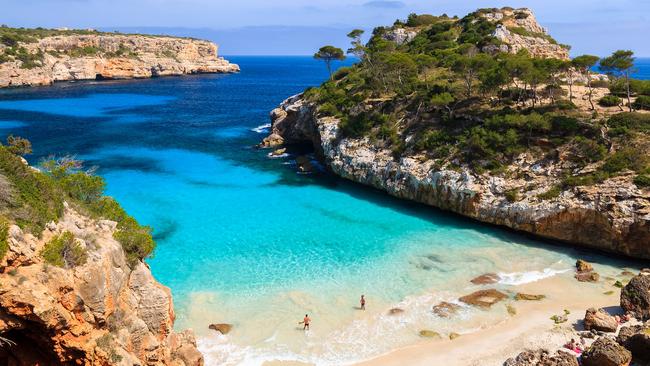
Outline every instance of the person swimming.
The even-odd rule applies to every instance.
[[[366,302],[364,295],[361,295],[360,302],[360,308],[361,310],[365,310],[365,306]]]
[[[303,330],[309,330],[311,320],[308,315],[309,314],[305,314],[305,316],[302,322],[299,322],[299,324],[304,324]]]

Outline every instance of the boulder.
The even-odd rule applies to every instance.
[[[488,273],[477,277],[471,280],[471,283],[478,285],[492,284],[498,282],[500,279],[498,275],[494,273]]]
[[[264,148],[272,148],[280,146],[284,144],[284,140],[282,136],[278,135],[279,134],[272,133],[272,134],[264,138],[263,141],[257,146]]]
[[[635,317],[644,320],[650,319],[650,275],[646,275],[642,273],[632,278],[628,284],[621,290],[620,305],[625,311],[633,313]]]
[[[518,355],[505,361],[504,366],[579,366],[576,356],[568,352],[562,351],[557,351],[556,355],[552,356],[547,350],[540,350],[534,351],[529,350],[522,352]]]
[[[420,336],[426,338],[441,338],[440,334],[434,331],[428,330],[421,330],[419,333]]]
[[[602,309],[589,308],[586,312],[584,319],[584,326],[585,330],[594,330],[606,332],[615,332],[618,327],[618,323],[616,319],[608,313]]]
[[[582,366],[628,366],[632,359],[632,353],[612,339],[605,337],[601,337],[594,342],[582,355]]]
[[[495,289],[489,289],[487,290],[480,290],[468,295],[459,298],[459,301],[463,302],[470,305],[486,308],[490,307],[496,303],[505,299],[509,296]]]
[[[598,281],[600,277],[598,273],[591,271],[587,272],[580,272],[576,273],[574,277],[579,281],[582,282],[598,282]]]
[[[229,333],[233,327],[232,324],[222,323],[219,323],[215,324],[210,324],[208,328],[219,332],[225,335]]]
[[[444,301],[432,307],[432,312],[442,318],[447,318],[451,316],[456,314],[461,307],[460,305],[455,304]]]
[[[586,272],[593,271],[593,266],[589,263],[581,259],[578,259],[576,263],[576,268],[577,272]]]
[[[314,171],[314,167],[310,160],[308,156],[301,155],[296,158],[296,163],[299,171],[305,173],[310,173]]]
[[[547,297],[544,295],[537,295],[521,293],[517,293],[515,296],[515,300],[520,301],[538,301],[543,299]]]
[[[617,342],[622,345],[632,353],[634,361],[640,364],[650,364],[650,325],[642,326],[644,325],[637,325],[635,326],[627,326],[620,329],[617,339]]]
[[[449,339],[452,340],[456,339],[456,338],[460,337],[460,334],[455,332],[451,332],[450,334],[449,332]]]
[[[275,149],[271,154],[273,156],[279,156],[285,153],[286,152],[286,148]]]

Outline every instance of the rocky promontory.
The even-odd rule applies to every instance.
[[[495,177],[487,173],[480,174],[468,167],[457,169],[444,169],[423,155],[403,156],[397,159],[390,149],[378,147],[367,138],[341,138],[339,118],[318,116],[316,105],[304,100],[300,94],[288,99],[272,112],[272,133],[261,145],[312,143],[330,171],[342,177],[385,191],[391,195],[451,211],[484,222],[507,227],[550,239],[558,240],[585,247],[650,260],[650,194],[633,184],[628,176],[607,180],[597,185],[566,190],[553,199],[540,199],[539,195],[549,190],[562,178],[561,166],[565,161],[544,158],[536,160],[531,154],[522,154],[508,169],[518,173],[512,178]],[[518,197],[514,202],[507,194],[517,189]],[[524,189],[532,185],[535,189]]]
[[[117,223],[107,220],[93,220],[66,206],[63,215],[58,221],[49,223],[40,238],[24,232],[17,225],[9,225],[7,232],[7,251],[0,263],[0,364],[23,365],[171,365],[200,366],[204,359],[197,349],[192,331],[177,333],[172,330],[175,316],[170,290],[156,281],[145,263],[140,261],[130,266],[120,243],[113,238]],[[84,264],[72,267],[47,264],[43,257],[44,248],[55,236],[71,232],[76,242],[84,251]],[[64,257],[73,255],[69,251]]]
[[[122,79],[205,73],[230,73],[239,71],[239,67],[218,56],[218,47],[212,42],[187,38],[98,32],[92,31],[59,31],[0,28],[0,32],[3,36],[0,42],[0,87],[47,85],[57,81]]]

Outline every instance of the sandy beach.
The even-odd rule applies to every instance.
[[[442,334],[440,339],[427,339],[418,344],[398,349],[378,357],[356,364],[360,366],[446,365],[481,366],[502,365],[504,361],[527,349],[536,349],[543,348],[554,351],[559,349],[572,338],[579,339],[576,332],[583,330],[582,323],[586,309],[591,307],[602,308],[613,314],[619,313],[619,298],[620,290],[612,285],[613,278],[606,278],[597,283],[580,283],[572,277],[573,273],[566,274],[518,286],[513,286],[511,296],[518,292],[529,294],[545,294],[546,298],[539,301],[516,301],[511,298],[494,306],[510,306],[516,310],[516,314],[495,324],[484,326],[470,333],[465,333],[452,340],[448,339],[448,334]],[[565,309],[570,312],[567,322],[556,325],[549,317],[564,314]],[[267,366],[285,366],[308,365],[303,363],[276,361],[263,363]]]

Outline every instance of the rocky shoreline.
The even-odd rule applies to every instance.
[[[40,59],[30,66],[17,59],[0,62],[0,88],[5,87],[48,85],[58,81],[145,78],[165,76],[207,73],[233,73],[239,71],[239,67],[218,56],[218,46],[212,42],[192,39],[160,36],[132,35],[97,33],[48,36],[29,43],[19,43],[17,47],[21,47],[25,53]],[[0,43],[0,55],[6,54],[10,47]]]
[[[64,216],[56,223],[50,223],[40,238],[23,232],[17,225],[10,225],[8,232],[8,252],[0,263],[0,335],[0,364],[25,365],[73,364],[78,365],[155,365],[203,366],[203,357],[196,347],[196,342],[191,329],[177,333],[172,329],[175,317],[170,290],[156,281],[145,263],[139,262],[132,268],[127,263],[121,244],[112,237],[117,223],[106,220],[93,220],[78,213],[66,206]],[[88,252],[86,264],[71,268],[62,268],[46,264],[40,254],[47,240],[64,232],[73,233],[76,242]]]
[[[467,167],[452,169],[441,168],[423,155],[394,157],[391,150],[377,147],[366,138],[340,138],[339,120],[333,117],[320,117],[317,113],[317,106],[304,100],[301,94],[289,98],[271,112],[272,132],[259,146],[269,148],[298,144],[311,144],[328,169],[338,176],[382,190],[393,196],[414,201],[457,213],[484,222],[579,246],[641,259],[650,259],[650,194],[634,185],[629,176],[617,177],[592,186],[579,187],[562,191],[558,197],[544,200],[537,197],[557,185],[561,178],[562,159],[536,159],[524,152],[508,169],[515,178],[492,177],[489,173],[478,174]],[[515,190],[518,194],[517,200],[510,200],[507,193]],[[536,184],[534,189],[526,190],[532,181]]]

